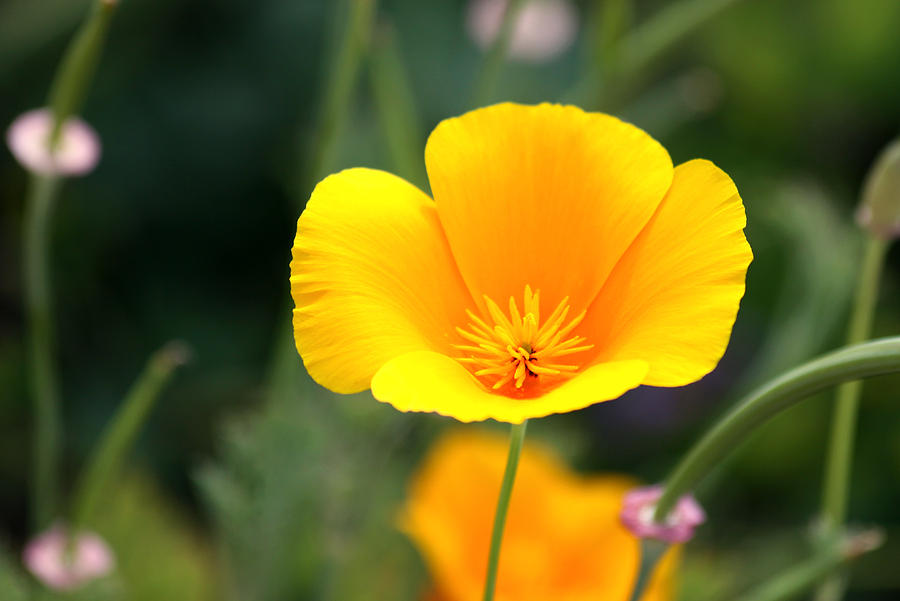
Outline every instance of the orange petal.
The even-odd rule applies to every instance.
[[[553,307],[567,295],[575,315],[593,299],[615,263],[651,217],[672,181],[672,163],[665,149],[640,129],[603,113],[587,113],[574,106],[498,104],[440,122],[429,138],[425,150],[426,165],[440,218],[461,273],[480,308],[483,293],[503,304],[511,295],[518,296],[526,284],[540,290],[545,303]]]
[[[442,354],[425,351],[417,351],[398,356],[383,366],[372,379],[372,393],[376,399],[389,403],[399,410],[434,412],[465,422],[493,419],[517,424],[527,419],[580,409],[595,403],[616,398],[640,384],[647,372],[647,364],[641,360],[616,361],[594,365],[542,396],[531,398],[513,398],[488,392],[459,362]]]
[[[554,454],[529,438],[523,448],[507,517],[496,592],[496,601],[624,601],[630,592],[639,562],[639,543],[618,520],[624,494],[636,485],[630,478],[614,475],[582,477],[568,469]],[[508,436],[465,428],[442,436],[414,477],[399,524],[421,551],[433,580],[447,601],[476,601],[481,598],[493,516],[508,451]],[[678,560],[675,548],[658,568],[653,582],[643,601],[659,601],[672,598],[673,572]]]
[[[618,264],[589,311],[581,331],[601,350],[596,360],[605,361],[639,358],[647,360],[651,366],[643,384],[658,386],[680,386],[698,380],[714,368],[725,351],[745,287],[745,274],[753,255],[743,233],[746,221],[743,203],[730,177],[709,161],[694,160],[677,166],[671,188],[653,218]]]
[[[334,392],[351,393],[368,389],[373,375],[392,358],[416,350],[450,351],[450,338],[455,326],[466,321],[464,309],[473,304],[457,271],[439,223],[433,201],[414,186],[389,173],[367,169],[350,169],[326,178],[318,184],[298,222],[291,266],[291,288],[295,306],[293,318],[296,346],[312,378]]]

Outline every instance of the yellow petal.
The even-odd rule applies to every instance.
[[[503,304],[512,295],[518,296],[526,284],[541,292],[541,299],[552,308],[568,295],[575,315],[593,299],[615,263],[650,218],[672,181],[672,163],[665,149],[640,129],[605,114],[587,113],[574,106],[498,104],[440,122],[429,138],[425,149],[426,166],[440,218],[461,273],[481,310],[483,293]]]
[[[616,361],[594,365],[556,388],[538,397],[530,398],[513,398],[491,393],[468,371],[456,360],[436,352],[418,351],[396,357],[378,371],[372,380],[372,393],[377,400],[389,403],[399,410],[434,412],[465,422],[493,419],[517,424],[527,419],[576,410],[598,402],[614,399],[640,384],[647,372],[647,364],[641,360]]]
[[[753,255],[743,233],[746,221],[743,203],[730,177],[709,161],[694,160],[677,166],[671,188],[653,218],[618,264],[589,311],[581,330],[600,350],[597,360],[604,361],[640,358],[649,362],[650,369],[643,383],[656,386],[680,386],[698,380],[714,368],[725,351],[745,287],[745,274]]]
[[[291,267],[291,289],[295,306],[293,318],[296,346],[312,378],[335,392],[350,393],[368,389],[373,375],[392,358],[419,349],[451,352],[449,338],[457,325],[466,321],[465,308],[473,305],[455,266],[439,222],[433,201],[414,186],[391,174],[369,169],[350,169],[328,177],[318,184],[299,220]]]

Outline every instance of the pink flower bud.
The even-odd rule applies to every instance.
[[[656,485],[632,490],[624,498],[620,519],[629,531],[639,538],[651,538],[674,544],[686,542],[692,538],[696,527],[705,521],[705,513],[692,495],[685,495],[680,498],[673,510],[662,523],[654,522],[656,504],[662,495],[663,487]]]
[[[7,143],[13,155],[26,170],[43,175],[61,175],[72,176],[85,174],[93,170],[99,160],[101,148],[99,138],[94,130],[85,122],[76,118],[70,118],[62,126],[56,149],[51,153],[49,146],[49,139],[53,124],[53,117],[50,109],[37,109],[22,114],[12,123],[7,132]]]
[[[569,0],[527,0],[519,12],[514,23],[508,52],[511,58],[531,62],[545,62],[564,52],[574,41],[578,26],[576,10]],[[504,0],[472,0],[469,5],[467,16],[467,28],[472,39],[483,49],[490,46],[498,34],[508,2]]]
[[[23,561],[28,570],[40,581],[49,588],[56,590],[74,590],[92,580],[105,576],[113,570],[115,562],[112,552],[105,542],[95,534],[87,532],[80,532],[71,543],[65,528],[57,524],[33,539],[27,544],[23,552]]]

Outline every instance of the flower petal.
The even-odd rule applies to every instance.
[[[605,361],[639,358],[647,360],[651,367],[643,384],[658,386],[681,386],[700,379],[715,367],[725,350],[745,286],[745,274],[753,255],[742,231],[746,223],[744,208],[736,187],[728,176],[709,161],[695,160],[677,166],[671,188],[654,216],[620,261],[590,309],[582,326],[583,332],[601,350],[596,360]]]
[[[389,173],[368,169],[348,169],[319,182],[298,222],[291,266],[291,289],[295,306],[293,317],[296,346],[312,378],[334,392],[351,393],[368,389],[373,374],[392,358],[418,349],[448,352],[454,327],[465,320],[464,311],[472,302],[459,275],[439,223],[433,201],[414,186]]]
[[[594,365],[548,393],[535,398],[513,398],[488,392],[458,361],[439,353],[424,351],[417,351],[396,357],[381,368],[372,379],[372,393],[377,400],[389,403],[399,410],[435,412],[465,422],[493,419],[517,424],[527,419],[580,409],[595,403],[617,398],[630,389],[638,386],[645,377],[648,367],[646,363],[640,360],[616,361]]]
[[[653,214],[672,181],[672,163],[665,149],[642,130],[606,114],[586,113],[577,107],[553,105],[526,106],[506,103],[484,108],[441,122],[429,137],[425,152],[426,164],[440,219],[463,278],[480,306],[483,293],[502,304],[512,295],[518,296],[526,284],[541,291],[543,300],[551,307],[568,295],[575,315],[586,307],[595,296],[614,265]]]

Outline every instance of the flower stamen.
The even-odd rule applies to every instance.
[[[493,326],[471,311],[466,312],[470,320],[467,329],[456,327],[457,334],[470,343],[453,346],[467,355],[456,360],[472,369],[475,376],[492,379],[491,386],[496,390],[513,382],[515,390],[522,390],[529,378],[540,381],[546,378],[567,377],[579,369],[579,364],[559,363],[557,359],[591,349],[593,345],[582,344],[586,339],[581,336],[569,336],[585,317],[584,311],[566,322],[569,312],[568,297],[564,297],[542,325],[540,317],[540,291],[533,291],[527,284],[524,289],[523,310],[521,314],[515,299],[510,296],[508,317],[491,298],[484,296],[485,305]]]

